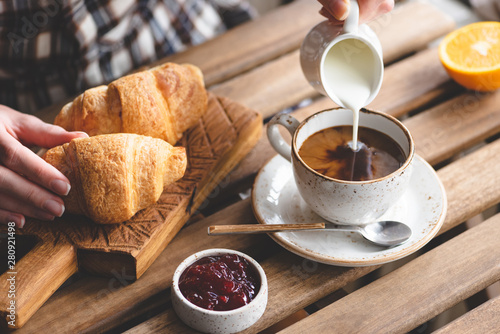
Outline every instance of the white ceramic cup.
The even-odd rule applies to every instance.
[[[352,111],[344,108],[337,108],[321,111],[311,116],[300,123],[292,116],[288,114],[277,114],[270,121],[267,128],[267,136],[274,149],[287,160],[291,162],[295,183],[302,198],[314,212],[328,221],[346,225],[361,225],[373,222],[382,216],[389,208],[401,198],[408,186],[410,179],[414,154],[414,142],[409,131],[402,123],[392,116],[379,112],[362,109],[359,116],[359,125],[374,129],[385,134],[394,140],[403,149],[406,159],[400,168],[390,174],[380,178],[366,181],[349,181],[331,178],[321,174],[308,166],[301,158],[298,153],[305,140],[315,133],[330,127],[353,124]],[[284,126],[292,135],[291,147],[281,135],[278,125]]]
[[[311,29],[304,39],[300,49],[300,61],[303,73],[310,84],[320,93],[331,98],[337,105],[348,108],[352,107],[345,104],[338,90],[344,88],[338,84],[345,85],[347,80],[342,77],[342,73],[349,73],[360,74],[361,78],[352,82],[356,84],[361,80],[367,82],[361,85],[368,85],[369,93],[364,96],[365,101],[359,101],[360,107],[365,107],[375,98],[379,91],[382,83],[384,67],[382,53],[382,48],[379,40],[375,33],[365,24],[358,25],[359,15],[358,3],[352,0],[349,14],[343,26],[335,25],[327,21],[323,21]],[[333,57],[337,58],[335,64],[330,61]]]

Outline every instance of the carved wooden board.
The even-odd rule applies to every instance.
[[[29,235],[38,238],[39,242],[16,266],[16,327],[21,327],[67,278],[82,269],[100,275],[111,275],[116,272],[139,278],[167,245],[194,212],[205,202],[212,191],[255,145],[261,136],[262,126],[262,119],[261,115],[228,99],[210,94],[207,112],[196,126],[187,132],[179,144],[186,147],[188,156],[188,168],[183,178],[166,189],[156,204],[138,213],[129,221],[120,224],[108,225],[99,225],[82,216],[66,215],[52,222],[28,220],[24,228],[15,232],[21,235]],[[1,294],[0,299],[0,312],[5,319],[8,314],[7,308],[9,301],[6,294]],[[7,272],[0,279],[0,291],[7,291]]]

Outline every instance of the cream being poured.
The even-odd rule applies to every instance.
[[[325,56],[323,67],[323,84],[327,93],[332,100],[337,103],[353,112],[353,138],[350,146],[354,151],[358,151],[358,142],[359,110],[368,104],[373,91],[380,79],[375,69],[379,66],[377,63],[377,56],[369,46],[357,39],[349,38],[338,42],[331,48]]]

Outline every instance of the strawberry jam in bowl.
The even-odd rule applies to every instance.
[[[197,306],[210,310],[223,311],[227,311],[241,307],[251,302],[255,297],[260,287],[260,278],[258,273],[254,266],[244,257],[237,254],[227,253],[222,255],[210,256],[203,257],[192,264],[181,274],[179,282],[180,289],[184,297]]]
[[[190,327],[205,333],[233,333],[241,331],[253,325],[264,313],[267,303],[267,280],[264,272],[259,263],[244,253],[227,249],[208,249],[192,255],[183,261],[178,267],[174,273],[171,290],[173,307],[180,319]]]

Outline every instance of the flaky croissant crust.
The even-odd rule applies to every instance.
[[[68,195],[64,199],[67,212],[86,215],[94,221],[101,224],[118,223],[128,220],[137,212],[157,202],[165,187],[181,178],[185,172],[187,164],[187,157],[184,147],[174,147],[163,140],[146,136],[131,134],[110,134],[84,138],[79,138],[63,145],[52,148],[46,152],[43,158],[67,176],[72,186]]]
[[[180,139],[185,131],[193,126],[207,110],[207,94],[200,69],[195,66],[188,64],[181,65],[173,63],[166,63],[152,69],[128,75],[114,81],[106,86],[100,86],[87,90],[71,102],[65,105],[57,116],[54,123],[70,131],[85,131],[91,136],[100,134],[117,133],[135,133],[163,139],[173,145]]]

